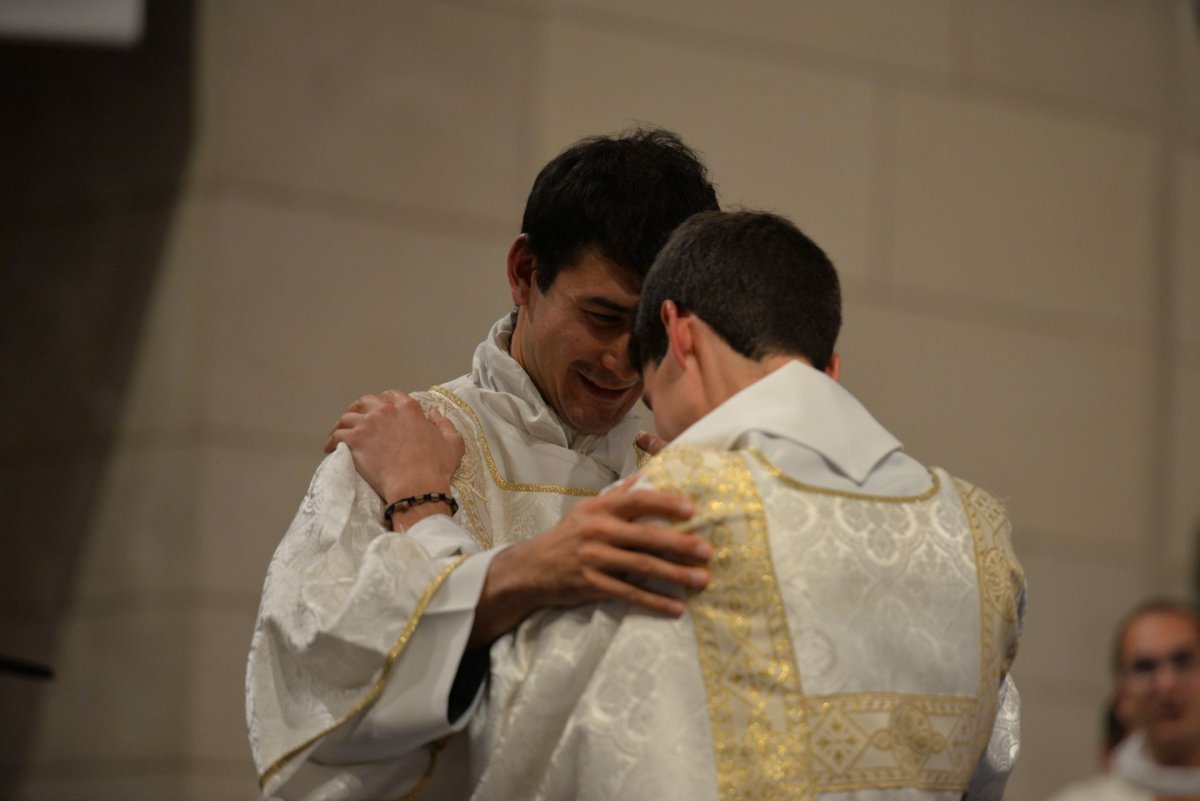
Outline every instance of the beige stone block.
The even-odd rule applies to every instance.
[[[206,768],[190,776],[187,783],[187,797],[195,801],[246,801],[257,797],[259,790],[251,759],[246,755],[243,764],[227,767],[219,774],[211,768]]]
[[[205,77],[213,94],[212,134],[222,181],[262,183],[310,192],[396,203],[512,222],[528,187],[519,166],[526,151],[528,95],[536,63],[528,56],[532,22],[524,16],[457,4],[374,1],[346,5],[317,2],[223,3],[205,18]]]
[[[1154,271],[1155,143],[1150,136],[982,103],[914,93],[902,93],[897,100],[895,178],[890,182],[894,278],[902,284],[1040,310],[1142,323],[1150,318]]]
[[[951,0],[921,0],[899,4],[881,0],[847,3],[836,0],[761,0],[733,5],[715,0],[567,0],[567,5],[604,11],[629,20],[629,27],[636,30],[642,21],[651,21],[665,28],[704,31],[733,39],[729,49],[739,47],[751,56],[758,55],[759,43],[795,46],[807,51],[890,66],[948,73],[953,67],[954,8]]]
[[[199,339],[201,330],[201,301],[204,277],[211,269],[210,245],[212,204],[194,196],[181,202],[172,215],[159,265],[148,290],[143,322],[139,331],[131,365],[129,382],[121,412],[120,430],[126,435],[178,434],[195,429],[200,417],[197,396],[200,361],[203,346]]]
[[[198,467],[199,451],[188,445],[153,445],[119,444],[109,456],[96,501],[85,518],[88,534],[82,545],[77,573],[72,584],[72,595],[78,604],[151,596],[176,596],[191,585],[191,574],[195,570]]]
[[[1170,9],[1167,3],[1118,0],[1068,0],[1049,4],[1030,0],[972,0],[970,11],[971,72],[987,82],[1028,92],[1049,93],[1157,119],[1162,112],[1168,86],[1169,52],[1163,42],[1170,25]]]
[[[187,707],[180,701],[187,696],[192,651],[189,615],[182,609],[161,604],[143,608],[118,607],[76,610],[63,627],[55,664],[57,673],[37,722],[30,766],[52,766],[58,763],[82,764],[136,762],[156,764],[179,757],[186,744]]]
[[[1167,443],[1166,533],[1167,557],[1164,566],[1175,570],[1171,576],[1177,593],[1197,596],[1200,591],[1200,481],[1200,361],[1178,364],[1172,372]]]
[[[101,764],[82,769],[78,767],[65,774],[58,768],[38,772],[24,780],[20,790],[12,797],[18,801],[78,801],[83,798],[89,801],[158,801],[188,798],[186,775],[176,767],[136,764]],[[242,799],[253,798],[252,793],[244,793]]]
[[[565,144],[587,134],[614,131],[641,121],[673,129],[702,154],[717,185],[722,204],[769,209],[787,215],[814,237],[848,275],[866,272],[871,238],[872,130],[875,96],[867,81],[820,75],[686,45],[594,30],[567,20],[549,25],[539,136],[541,159],[549,158]]]
[[[73,590],[81,557],[90,536],[88,525],[105,471],[106,455],[90,448],[82,447],[67,454],[38,452],[11,457],[0,464],[0,507],[5,510],[3,557],[0,564],[0,614],[20,618],[32,612],[55,615],[61,612]]]
[[[1178,156],[1173,176],[1175,193],[1173,201],[1174,256],[1172,268],[1173,288],[1171,293],[1172,315],[1176,340],[1196,352],[1200,352],[1200,153]]]
[[[245,708],[246,662],[255,620],[256,604],[251,602],[235,604],[204,604],[197,610],[193,644],[195,648],[189,687],[188,754],[221,765],[225,774],[239,774],[252,784],[256,779],[247,734]]]
[[[1020,755],[1006,789],[1005,798],[1038,801],[1046,798],[1069,782],[1092,775],[1099,770],[1100,723],[1105,697],[1089,690],[1082,691],[1070,684],[1056,684],[1044,685],[1023,680],[1019,669],[1014,674],[1022,695]]]
[[[1194,138],[1200,136],[1200,46],[1196,45],[1200,21],[1191,0],[1170,0],[1174,12],[1171,21],[1174,34],[1174,49],[1177,54],[1178,72],[1174,79],[1174,91],[1170,102],[1178,104],[1181,127]]]
[[[66,771],[60,766],[36,772],[21,783],[21,790],[5,797],[25,801],[163,801],[247,801],[257,797],[258,789],[252,772],[248,779],[243,765],[235,767],[224,763],[180,759],[167,761],[130,761],[115,763],[74,764]]]
[[[317,435],[306,452],[281,452],[219,446],[204,449],[202,473],[196,486],[197,557],[192,566],[194,586],[205,592],[230,597],[257,599],[262,589],[269,561],[301,503],[312,475],[323,456]]]
[[[6,447],[21,446],[39,454],[104,444],[118,424],[145,308],[156,275],[171,219],[171,204],[158,198],[142,207],[114,203],[104,208],[41,213],[0,214],[0,240],[4,261],[0,276],[0,296],[10,299],[2,332],[5,391],[0,398],[0,417],[24,424],[10,426],[4,437]]]
[[[206,421],[239,437],[293,435],[304,448],[318,448],[345,408],[362,394],[393,388],[419,390],[469,372],[474,349],[495,321],[513,307],[504,272],[508,237],[476,241],[230,201],[218,209],[204,340],[208,346],[202,396]]]
[[[1102,698],[1111,685],[1111,653],[1113,633],[1123,615],[1155,588],[1156,582],[1151,579],[1154,555],[1149,548],[1081,543],[1064,544],[1040,541],[1037,531],[1017,530],[1017,552],[1025,571],[1029,590],[1026,622],[1016,663],[1019,674],[1044,682],[1068,683]]]
[[[1029,332],[928,317],[880,306],[859,305],[849,310],[842,344],[842,380],[918,459],[944,467],[992,492],[1006,502],[1017,532],[1032,530],[1047,539],[1085,543],[1097,548],[1143,543],[1148,523],[1152,413],[1148,347],[1066,339]]]

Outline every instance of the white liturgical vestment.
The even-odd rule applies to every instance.
[[[686,432],[644,468],[645,484],[685,493],[696,501],[698,530],[714,543],[711,585],[687,598],[687,614],[674,620],[611,603],[538,613],[493,646],[488,694],[467,730],[474,801],[825,799],[1000,799],[1018,748],[1018,697],[1008,676],[1023,612],[1024,583],[1002,506],[988,494],[944,472],[921,467],[836,381],[795,361],[740,392]]]
[[[485,573],[496,548],[539,534],[557,523],[575,501],[597,493],[638,466],[637,418],[631,414],[606,436],[580,436],[564,425],[544,402],[527,374],[507,353],[513,322],[505,317],[476,350],[471,374],[413,396],[448,415],[463,436],[467,450],[451,485],[461,508],[453,522],[445,514],[428,518],[400,535],[383,527],[383,502],[356,473],[349,451],[342,445],[319,466],[298,512],[269,566],[247,670],[247,716],[252,750],[266,797],[284,799],[396,799],[418,790],[423,798],[465,798],[466,771],[452,769],[465,761],[466,737],[444,739],[466,725],[479,699],[480,681],[469,682],[458,710],[451,700]]]
[[[1161,765],[1155,762],[1147,743],[1145,731],[1134,731],[1118,746],[1113,755],[1110,773],[1092,777],[1070,784],[1056,792],[1046,801],[1154,801],[1158,799],[1200,799],[1200,769]]]

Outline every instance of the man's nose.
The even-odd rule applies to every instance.
[[[1165,661],[1157,667],[1153,678],[1155,690],[1161,693],[1168,692],[1174,689],[1181,677],[1181,668],[1169,661]]]
[[[627,332],[611,340],[602,357],[601,363],[604,368],[615,376],[619,381],[631,383],[635,381],[640,377],[640,373],[633,368],[629,356],[629,344],[630,334]]]

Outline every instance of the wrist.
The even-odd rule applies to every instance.
[[[447,514],[452,516],[458,511],[458,504],[449,491],[437,491],[402,497],[388,504],[384,511],[384,522],[394,530],[401,531],[427,517],[437,514]]]
[[[489,565],[476,608],[475,619],[468,645],[470,649],[487,646],[504,634],[514,629],[527,617],[539,608],[533,594],[522,585],[521,570],[523,559],[521,552],[521,543],[510,547],[495,556]]]

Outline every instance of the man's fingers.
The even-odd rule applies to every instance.
[[[624,601],[632,605],[672,617],[682,616],[686,605],[679,599],[654,593],[623,581],[602,572],[595,572],[589,576],[596,589],[604,596]]]
[[[637,446],[648,453],[652,456],[656,455],[669,444],[665,439],[655,434],[648,432],[640,432],[636,439]]]
[[[347,411],[340,416],[338,421],[327,437],[323,447],[323,452],[327,454],[334,451],[338,442],[345,441],[345,432],[360,424],[365,416],[364,414],[350,411]]]
[[[447,443],[458,451],[460,459],[465,449],[463,438],[453,423],[436,408],[431,408],[428,414],[428,419],[438,430]]]
[[[611,519],[607,525],[597,531],[591,538],[593,542],[625,552],[640,554],[652,554],[665,555],[677,560],[695,564],[707,562],[712,557],[712,545],[706,538],[690,532],[650,523],[632,523]],[[620,563],[619,568],[626,569],[628,564]]]
[[[655,490],[631,490],[625,491],[612,491],[600,497],[610,513],[627,520],[650,516],[661,516],[676,520],[687,520],[694,514],[694,505],[691,500],[679,494]],[[624,484],[619,490],[625,490]]]

